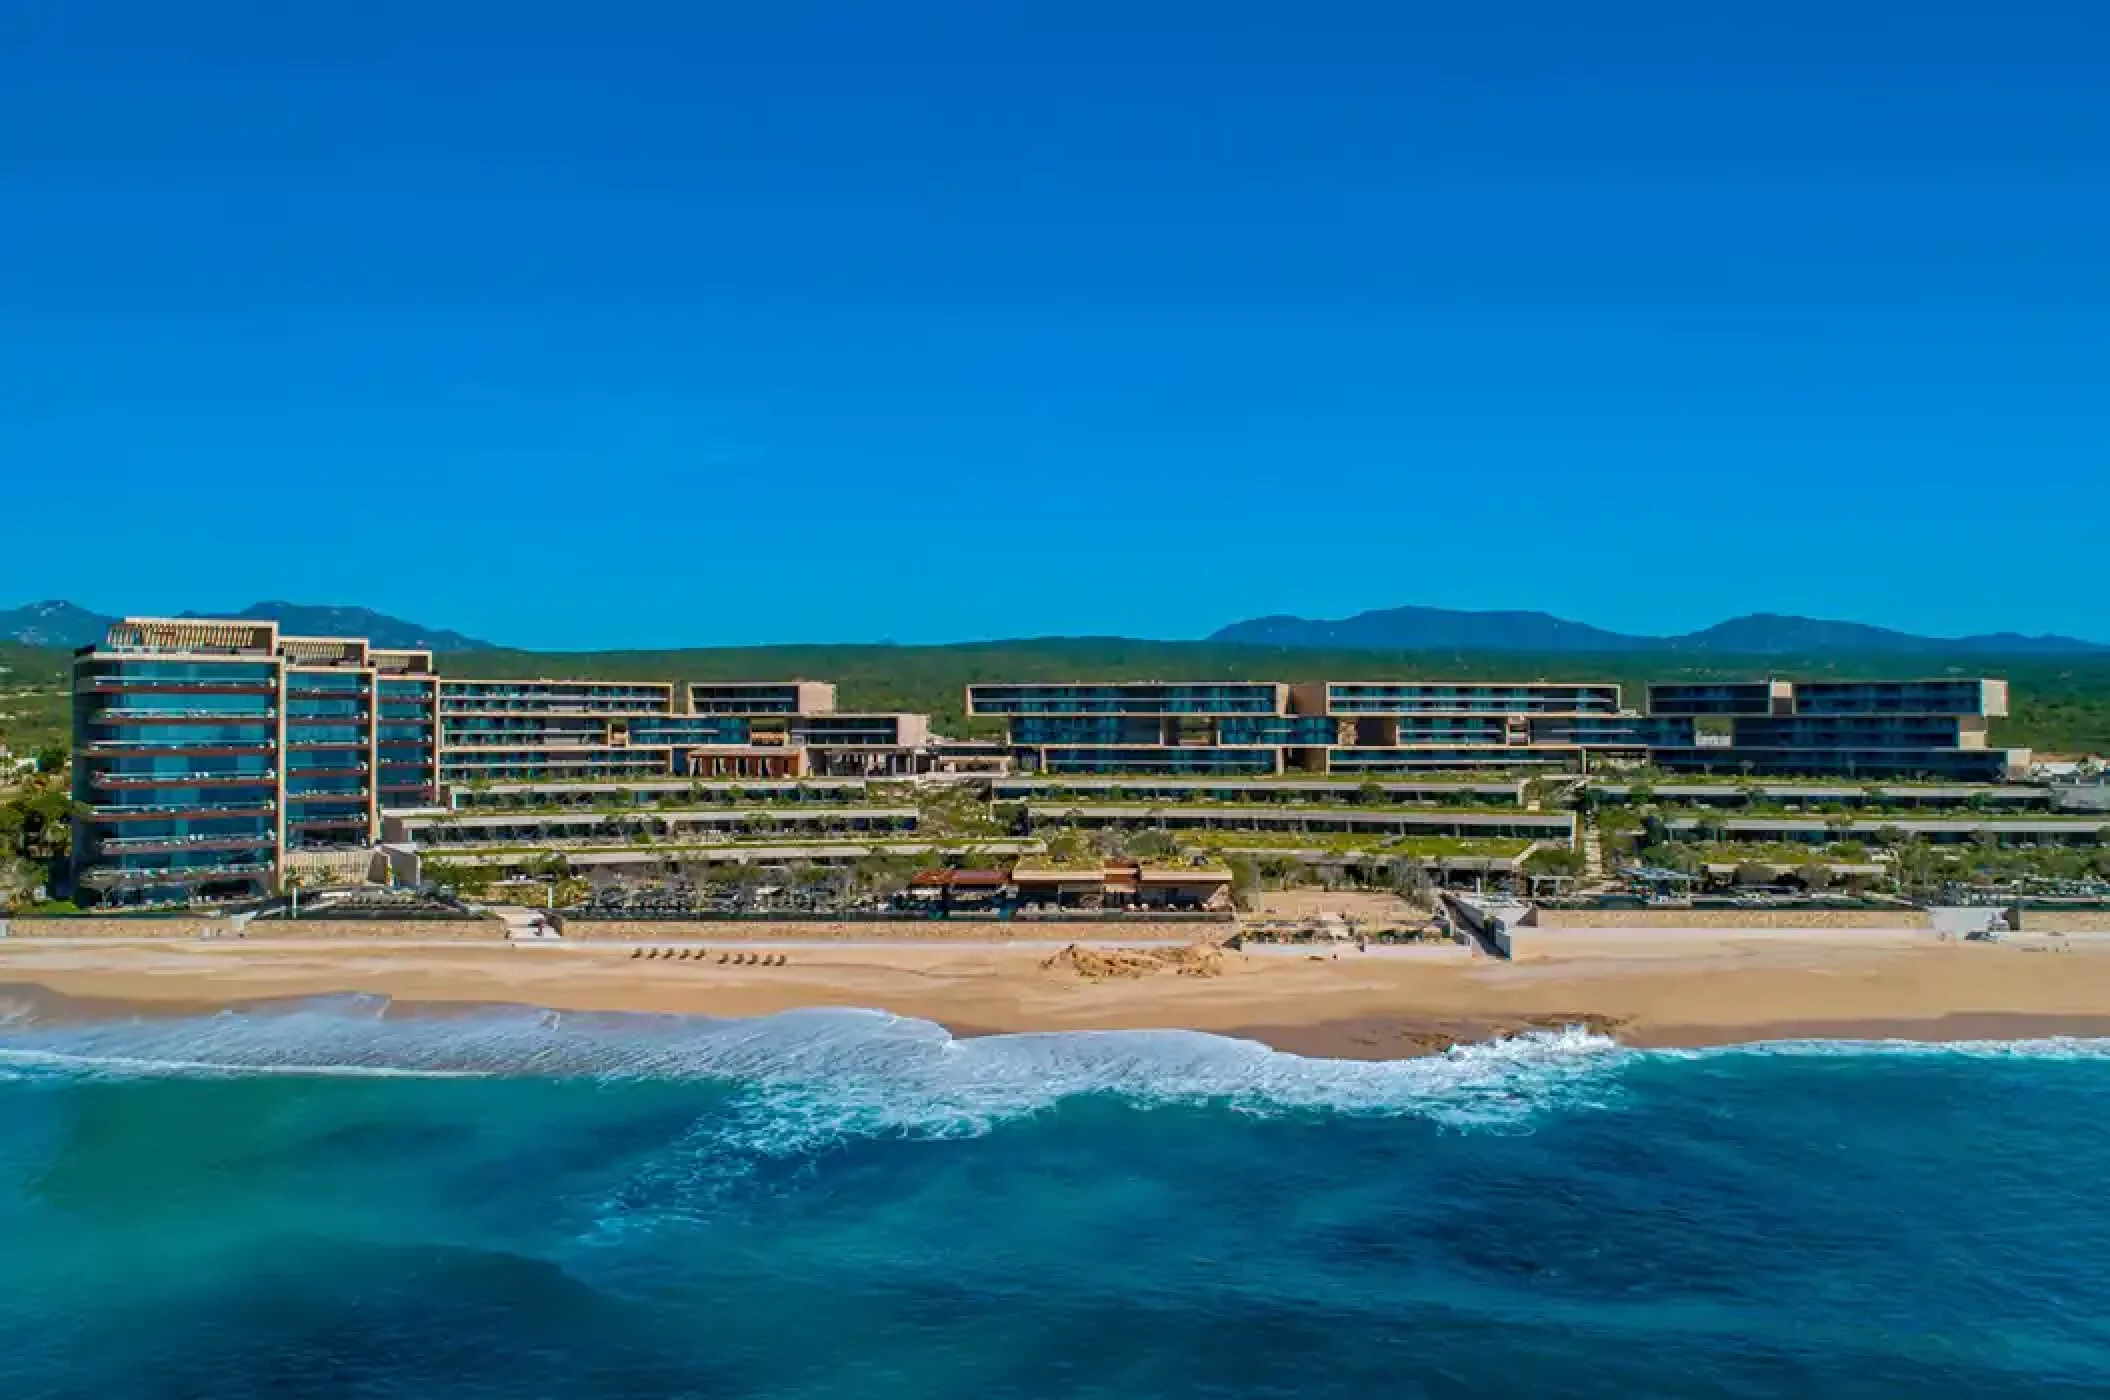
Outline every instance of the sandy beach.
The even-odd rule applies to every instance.
[[[58,994],[79,1014],[153,1014],[329,993],[368,992],[408,1003],[514,1003],[561,1009],[753,1016],[812,1006],[860,1006],[936,1021],[961,1034],[1174,1027],[1238,1035],[1306,1055],[1388,1059],[1531,1028],[1584,1024],[1640,1046],[1688,1046],[1789,1038],[1968,1039],[2110,1034],[2110,940],[2044,938],[1993,945],[1945,943],[1917,931],[1809,930],[1790,936],[1712,929],[1615,934],[1592,930],[1558,956],[1504,964],[1446,945],[1337,952],[1285,946],[1209,956],[1204,976],[1167,967],[1138,975],[1087,976],[1057,957],[1061,944],[771,943],[767,966],[753,944],[689,944],[685,959],[641,957],[636,946],[571,942],[531,945],[396,941],[0,942],[0,984]]]

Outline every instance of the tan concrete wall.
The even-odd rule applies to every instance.
[[[2057,911],[2023,909],[2021,917],[2021,930],[2026,933],[2110,933],[2110,911],[2061,910]]]
[[[497,918],[470,920],[271,920],[251,922],[244,936],[259,940],[300,939],[420,939],[503,940],[505,927]],[[91,917],[21,918],[11,921],[11,934],[19,938],[138,938],[181,939],[233,936],[233,927],[226,919],[191,917],[151,918],[103,918]]]
[[[1229,921],[981,921],[913,920],[876,922],[604,921],[571,920],[564,927],[567,941],[653,942],[838,941],[901,940],[936,941],[995,941],[1160,940],[1180,942],[1227,939],[1236,929]]]
[[[1825,911],[1813,910],[1695,910],[1691,909],[1571,910],[1542,908],[1537,911],[1539,928],[1722,928],[1800,928],[1932,928],[1931,921],[1923,909]]]
[[[90,917],[24,917],[10,920],[11,936],[24,938],[194,938],[224,926],[224,921],[216,918],[182,917],[158,918],[102,918]]]
[[[316,919],[256,921],[249,925],[246,936],[252,939],[377,939],[502,941],[506,936],[505,924],[494,917],[469,920],[396,920]]]

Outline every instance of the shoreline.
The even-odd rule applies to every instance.
[[[12,1000],[18,1025],[49,1018],[194,1015],[339,994],[382,996],[408,1014],[451,1014],[477,1007],[526,1006],[562,1011],[757,1017],[811,1007],[856,1007],[931,1021],[962,1037],[1041,1031],[1184,1029],[1237,1037],[1306,1057],[1392,1060],[1526,1032],[1580,1025],[1637,1048],[1682,1048],[1810,1039],[1942,1042],[2110,1036],[2110,948],[2091,940],[1980,945],[1844,937],[1790,942],[1716,931],[1703,938],[1646,940],[1645,947],[1579,940],[1572,955],[1495,963],[1454,947],[1327,951],[1275,948],[1178,960],[1169,947],[1097,945],[1069,960],[1052,944],[885,943],[775,944],[784,965],[743,965],[760,951],[723,939],[685,960],[639,958],[631,945],[207,940],[124,943],[0,940],[0,1046]]]

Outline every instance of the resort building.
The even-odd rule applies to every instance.
[[[1650,686],[1646,712],[1624,709],[1620,686],[1591,683],[1350,682],[1056,683],[982,684],[967,687],[967,714],[1004,718],[1017,771],[1041,776],[1151,774],[1202,779],[1263,778],[1289,773],[1356,778],[1402,777],[1451,770],[1587,772],[1601,762],[1648,763],[1685,772],[1999,782],[2026,770],[2028,754],[1988,747],[1988,721],[2006,713],[2006,683],[1988,679],[1873,682],[1772,680]]]
[[[1152,773],[1201,777],[1266,776],[1292,772],[1365,778],[1477,769],[1577,769],[1590,751],[1633,752],[1656,742],[1691,743],[1691,722],[1625,714],[1614,684],[1324,681],[1294,684],[1262,682],[973,685],[967,688],[967,714],[1005,717],[1013,759],[1021,772],[1056,775]]]
[[[464,794],[501,790],[612,786],[617,792],[661,784],[680,791],[729,780],[784,784],[814,775],[871,778],[924,771],[932,762],[929,723],[921,714],[839,713],[834,686],[823,682],[696,682],[457,678],[439,674],[431,652],[372,648],[366,639],[286,636],[272,622],[128,618],[75,656],[75,889],[87,902],[132,904],[249,897],[275,892],[302,855],[364,850],[382,834],[383,813],[443,810]],[[723,829],[721,814],[687,820],[669,812],[655,830],[683,835]],[[898,820],[861,813],[840,815],[845,832],[897,829]]]
[[[1040,853],[1059,829],[1118,844],[1117,833],[1161,832],[1174,844],[1227,852],[1276,852],[1315,862],[1418,861],[1441,872],[1513,873],[1534,848],[1575,845],[1577,829],[1552,778],[1647,762],[1694,786],[1727,776],[1754,793],[1762,777],[1814,776],[1850,782],[1993,783],[2024,770],[2028,755],[1990,747],[1989,722],[2007,713],[2006,685],[1997,680],[1707,682],[1653,685],[1646,713],[1627,710],[1618,685],[1579,682],[1277,681],[994,683],[967,687],[967,714],[1004,721],[1002,743],[937,739],[923,714],[843,712],[828,682],[465,677],[444,674],[430,651],[375,648],[364,638],[288,636],[270,622],[143,618],[122,621],[74,658],[74,891],[83,902],[128,905],[250,898],[382,866],[415,880],[424,855],[525,874],[555,852],[575,868],[650,872],[757,862],[841,865],[875,854],[990,858]],[[886,801],[877,780],[929,773],[971,782],[978,796],[1016,807],[969,839],[924,832],[913,809]],[[2087,841],[2094,828],[1979,825],[1995,839]],[[1980,789],[1954,801],[1990,804]]]
[[[274,888],[286,845],[286,664],[274,623],[126,621],[111,628],[105,644],[76,658],[73,712],[76,887],[84,900],[130,902],[184,897],[193,893],[242,893]],[[340,761],[354,782],[356,806],[369,805],[361,783],[372,763],[355,752]],[[303,772],[308,781],[321,781],[308,755],[323,751],[303,749]]]
[[[1651,745],[1648,757],[1656,766],[1680,772],[1762,776],[1799,775],[1870,779],[1920,779],[1997,783],[2027,773],[2029,752],[1989,747],[1989,720],[2008,714],[2007,685],[1999,679],[1946,679],[1892,681],[1786,681],[1652,685],[1649,689],[1650,714],[1712,726],[1682,744]]]

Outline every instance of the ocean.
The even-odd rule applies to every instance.
[[[1695,1052],[1634,1051],[1573,1031],[1381,1065],[1308,1060],[1213,1036],[1166,1031],[953,1038],[934,1025],[872,1013],[818,1010],[744,1022],[506,1010],[405,1018],[363,998],[196,1017],[0,1027],[0,1397],[670,1397],[1989,1396],[2110,1395],[2110,1048],[2100,1041],[1927,1047],[1811,1043]]]

